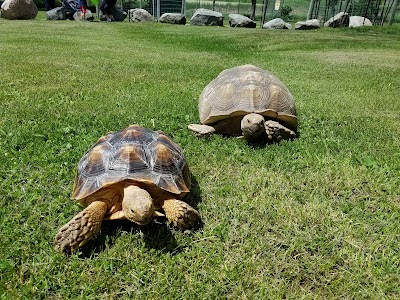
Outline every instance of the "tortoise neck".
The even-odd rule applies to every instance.
[[[122,192],[119,187],[109,186],[111,187],[104,188],[89,196],[82,200],[86,203],[83,203],[86,207],[95,201],[102,201],[107,204],[108,209],[109,209],[121,201],[122,196]]]

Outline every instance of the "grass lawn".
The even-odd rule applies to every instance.
[[[8,21],[0,18],[0,288],[0,299],[398,299],[400,295],[400,190],[400,26],[353,29],[322,29],[315,31],[244,29],[147,24],[58,21],[47,21],[38,18],[31,21]],[[102,134],[124,128],[133,123],[165,132],[184,148],[192,173],[194,183],[188,199],[201,213],[205,225],[197,231],[182,232],[160,222],[141,227],[126,221],[105,222],[100,233],[79,252],[67,257],[53,251],[53,239],[59,228],[81,210],[80,205],[69,200],[78,160]],[[263,147],[253,147],[240,140],[215,136],[205,139],[196,138],[185,126],[198,122],[197,102],[202,89],[224,69],[248,63],[270,70],[285,83],[295,97],[299,120],[299,139]]]

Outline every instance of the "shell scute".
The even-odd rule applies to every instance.
[[[80,168],[82,173],[84,173],[88,176],[95,176],[102,173],[106,170],[108,162],[107,158],[102,154],[105,152],[110,151],[111,146],[104,140],[99,141],[91,149],[82,159]]]
[[[120,147],[116,149],[116,153],[114,154],[112,159],[109,164],[109,170],[112,170],[118,172],[132,173],[149,168],[148,160],[146,156],[146,152],[141,145],[138,144],[122,143]]]

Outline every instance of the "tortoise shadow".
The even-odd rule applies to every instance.
[[[197,178],[191,172],[191,182],[190,193],[187,194],[183,199],[183,200],[197,210],[198,210],[198,204],[202,201],[201,194],[201,190],[198,183]]]
[[[106,247],[112,247],[115,243],[120,233],[130,234],[142,232],[146,249],[154,249],[163,253],[168,253],[175,255],[182,251],[182,247],[179,246],[173,234],[173,230],[179,231],[183,234],[186,234],[200,230],[204,226],[201,220],[193,229],[184,231],[172,228],[172,227],[165,218],[156,217],[150,224],[144,226],[140,226],[127,220],[123,220],[107,221],[103,222],[101,230],[95,237],[87,242],[80,250],[80,258],[89,258],[102,252],[103,252]],[[196,209],[201,200],[201,191],[196,178],[192,173],[191,176],[191,192],[182,199]]]
[[[247,145],[251,148],[256,149],[262,149],[269,145],[277,145],[283,142],[287,142],[297,140],[300,136],[298,132],[295,137],[288,139],[287,139],[280,141],[272,141],[267,139],[267,138],[259,140],[251,141],[247,141]]]

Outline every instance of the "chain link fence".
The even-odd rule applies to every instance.
[[[213,10],[221,13],[225,16],[236,13],[250,17],[253,11],[251,0],[238,0],[233,2],[223,1],[201,0],[170,0],[166,1],[148,0],[121,0],[120,6],[125,10],[132,8],[141,8],[146,10],[156,18],[156,19],[164,13],[183,13],[189,20],[196,10],[200,8]],[[283,0],[277,0],[261,1],[263,0],[256,2],[255,17],[256,20],[261,20],[261,17],[265,9],[265,14],[271,18],[277,17],[281,17],[281,8],[283,7]],[[304,8],[303,12],[304,16],[307,14],[307,8]],[[159,2],[159,9],[157,6]]]
[[[269,20],[277,17],[281,17],[287,21],[312,19],[317,18],[324,22],[339,12],[344,11],[352,15],[367,17],[376,25],[383,24],[388,18],[392,17],[393,9],[398,6],[398,0],[310,0],[310,2],[301,2],[290,0],[258,0],[255,9],[255,21],[261,21],[265,15],[265,20]],[[148,11],[156,19],[164,13],[183,13],[189,20],[196,10],[200,8],[213,10],[221,13],[226,17],[230,14],[235,13],[250,17],[253,11],[251,0],[220,1],[204,0],[119,0],[121,7],[126,10],[132,8],[142,8]],[[399,22],[400,15],[395,21]]]

